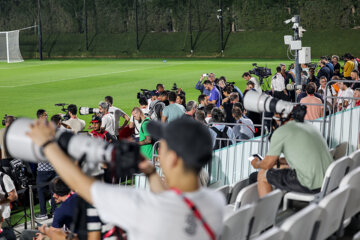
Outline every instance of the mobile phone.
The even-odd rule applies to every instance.
[[[264,159],[263,158],[261,155],[257,154],[253,154],[253,155],[248,158],[248,159],[250,162],[255,159],[256,156],[259,160],[260,158],[260,161]]]
[[[205,73],[201,76],[206,77],[209,75],[206,73]]]

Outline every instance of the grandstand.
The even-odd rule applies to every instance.
[[[144,0],[22,1],[0,0],[0,115],[0,219],[0,239],[131,239],[150,239],[287,240],[360,239],[360,50],[356,44],[360,38],[360,4],[353,1],[292,1],[224,0],[178,1]],[[318,160],[304,175],[302,171],[310,159]],[[314,145],[319,149],[307,149],[298,139]],[[292,179],[284,174],[286,169],[292,174]],[[291,143],[295,154],[286,149]]]

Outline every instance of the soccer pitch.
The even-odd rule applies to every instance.
[[[266,66],[272,69],[272,73],[276,73],[275,68],[281,63],[289,64],[291,62],[278,60],[234,59],[157,59],[93,59],[59,60],[48,60],[44,61],[34,60],[27,60],[21,63],[0,63],[0,118],[6,114],[18,117],[28,117],[35,118],[37,109],[45,108],[50,118],[53,114],[61,112],[60,107],[54,107],[55,103],[71,103],[79,106],[97,107],[99,102],[103,100],[106,95],[114,96],[114,106],[121,108],[129,115],[132,108],[139,105],[135,94],[142,89],[154,90],[157,83],[164,83],[165,89],[170,90],[175,83],[186,92],[186,101],[196,100],[200,92],[193,88],[203,73],[215,73],[216,77],[225,76],[229,82],[233,82],[243,91],[245,87],[245,82],[241,77],[242,73],[253,68],[252,63],[258,62],[258,66]],[[78,116],[89,123],[91,116]]]

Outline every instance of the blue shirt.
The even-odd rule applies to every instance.
[[[196,85],[195,88],[196,89],[201,91],[202,93],[203,94],[208,96],[210,95],[210,91],[205,88],[201,82],[201,80],[199,80]]]
[[[210,101],[216,100],[216,106],[219,107],[220,107],[220,93],[216,87],[214,86],[212,90],[210,91],[209,100]]]
[[[76,204],[77,194],[73,194],[67,198],[60,206],[60,207],[55,210],[54,215],[52,226],[52,227],[57,228],[63,228],[64,224],[69,230],[71,224],[73,220],[74,211],[76,207]]]

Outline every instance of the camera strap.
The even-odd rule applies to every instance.
[[[8,194],[5,187],[3,177],[4,177],[4,173],[1,172],[0,175],[0,184],[2,189],[4,193],[5,194],[4,199],[7,199],[8,198]]]
[[[171,190],[175,192],[176,194],[182,198],[185,203],[193,213],[196,218],[201,222],[205,230],[208,234],[212,240],[216,240],[216,236],[215,234],[209,225],[202,216],[201,214],[193,202],[182,193],[179,189],[175,188],[171,188]]]

